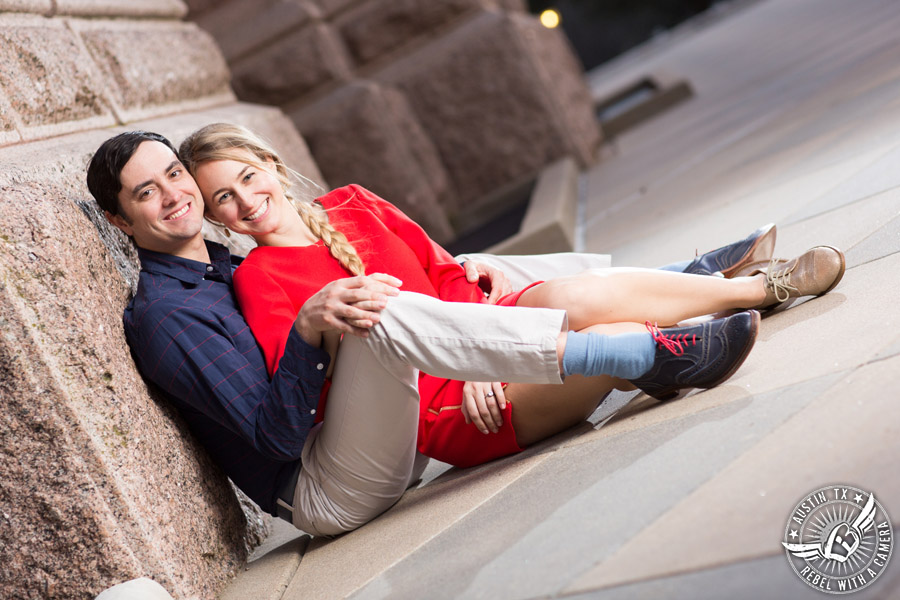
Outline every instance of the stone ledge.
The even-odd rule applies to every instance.
[[[574,234],[577,212],[579,171],[576,161],[570,157],[565,157],[543,169],[538,178],[537,184],[531,196],[525,217],[517,234],[489,248],[485,252],[493,254],[538,254],[573,251],[574,247]]]
[[[275,519],[273,523],[273,533],[255,552],[256,558],[252,558],[245,569],[239,573],[224,591],[220,595],[218,600],[281,600],[284,592],[296,572],[312,538],[281,519]]]
[[[182,19],[187,13],[187,6],[180,0],[129,0],[125,2],[114,0],[55,0],[55,15],[94,17],[158,18]]]
[[[653,117],[690,98],[694,95],[692,87],[687,80],[675,78],[664,72],[641,78],[605,96],[594,95],[595,109],[603,131],[606,135],[613,137]]]
[[[52,13],[53,8],[53,4],[52,0],[0,0],[0,12],[16,12],[38,14],[48,16]]]

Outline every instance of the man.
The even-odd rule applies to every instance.
[[[496,376],[511,381],[559,383],[565,345],[564,314],[560,311],[498,307],[411,299],[398,292],[399,282],[386,274],[349,278],[328,284],[302,307],[288,338],[285,354],[270,380],[261,352],[235,303],[231,285],[232,267],[241,261],[221,246],[204,241],[201,235],[203,204],[200,192],[166,137],[144,132],[129,132],[107,140],[93,157],[88,172],[88,186],[111,223],[133,238],[142,266],[137,293],[124,315],[125,332],[142,375],[156,384],[179,409],[197,437],[230,478],[267,512],[277,515],[312,533],[332,534],[352,529],[389,507],[407,485],[413,467],[417,413],[415,367],[443,377],[486,381]],[[338,370],[329,397],[329,423],[345,418],[354,422],[343,429],[356,432],[347,440],[329,440],[326,450],[310,451],[323,428],[313,428],[330,356],[320,347],[321,333],[332,329],[346,334],[337,369],[369,369],[354,377],[364,385],[353,389]],[[692,375],[682,385],[701,385],[740,363],[752,343],[754,326],[745,320],[731,334],[737,343],[727,352],[710,338],[681,358],[679,369],[659,376],[673,378],[690,362]],[[374,454],[361,439],[374,431],[377,445],[384,465],[390,465],[389,482],[345,481],[334,473],[352,472],[354,461],[372,462]],[[703,267],[726,255],[738,255],[736,262],[748,262],[760,245],[774,235],[774,228],[693,261]],[[359,486],[383,485],[369,495],[383,497],[379,505],[359,505]],[[347,510],[318,506],[321,496],[340,496],[347,504]],[[450,352],[441,346],[441,336],[466,342],[465,352]],[[506,327],[493,311],[516,310],[515,326]],[[522,351],[484,340],[521,338]],[[467,264],[471,277],[496,275],[492,270]],[[433,330],[426,347],[418,334],[429,326]],[[712,375],[704,372],[715,363],[728,367]],[[464,311],[449,319],[434,318],[450,311]],[[352,406],[352,410],[333,410],[337,401]]]

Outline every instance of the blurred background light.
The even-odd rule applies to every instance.
[[[558,27],[560,24],[560,15],[556,10],[552,9],[547,9],[542,11],[539,18],[542,25],[550,29]]]

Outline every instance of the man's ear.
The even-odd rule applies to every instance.
[[[121,230],[129,236],[133,236],[133,228],[129,222],[121,215],[113,215],[108,211],[104,211],[104,215],[111,224]]]

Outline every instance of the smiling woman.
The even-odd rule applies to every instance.
[[[292,216],[297,215],[297,210],[286,197],[272,161],[260,162],[248,152],[241,150],[235,160],[215,160],[204,163],[197,168],[194,173],[197,184],[204,197],[208,199],[206,210],[211,221],[220,223],[235,233],[253,235],[261,245],[279,245],[279,240],[291,239],[297,241],[296,245],[307,245],[316,243],[318,239],[300,218],[285,218],[285,211]]]

